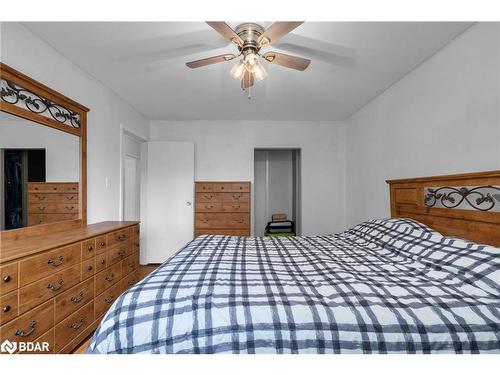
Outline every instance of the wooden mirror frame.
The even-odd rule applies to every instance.
[[[19,102],[24,102],[24,107],[6,101],[0,97],[0,111],[8,113],[79,137],[80,174],[79,189],[79,219],[68,220],[9,230],[0,232],[1,238],[5,239],[34,236],[50,232],[80,227],[87,224],[87,137],[87,113],[89,109],[26,75],[0,62],[0,79],[2,83],[6,81],[13,90],[20,89],[15,95]],[[28,103],[32,109],[26,109]]]

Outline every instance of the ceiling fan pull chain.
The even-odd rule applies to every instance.
[[[248,87],[248,98],[250,101],[251,97],[251,87],[252,86]]]

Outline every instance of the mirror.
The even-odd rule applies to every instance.
[[[0,230],[8,230],[68,220],[75,220],[80,218],[79,203],[80,164],[80,138],[75,135],[4,112],[0,112]]]

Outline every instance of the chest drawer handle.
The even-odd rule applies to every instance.
[[[242,197],[241,196],[235,195],[233,195],[233,199],[238,200]]]
[[[64,207],[68,210],[73,210],[74,208],[74,206],[66,206]]]
[[[137,282],[134,280],[130,281],[128,281],[128,285],[130,286],[135,284]]]
[[[134,268],[135,266],[135,262],[128,262],[128,265],[130,268]]]
[[[105,261],[107,260],[103,259],[99,262],[103,265],[107,262]]]
[[[54,284],[50,283],[47,286],[47,288],[53,291],[57,291],[58,290],[62,287],[64,282],[62,281],[64,280],[60,279]]]
[[[109,304],[111,304],[113,302],[114,298],[114,297],[115,296],[111,295],[107,297],[107,299],[106,297],[104,301]]]
[[[38,207],[39,211],[43,211],[47,208],[44,206],[40,206]]]
[[[126,254],[127,253],[123,250],[119,250],[121,251],[117,251],[119,252],[117,253],[120,257],[124,257]]]
[[[208,223],[208,219],[202,219],[202,221],[201,219],[202,223]]]
[[[71,297],[70,301],[76,303],[78,303],[82,301],[84,297],[84,293],[83,291],[77,296],[75,296]]]
[[[214,196],[208,195],[204,195],[204,198],[207,199],[211,200],[213,197]]]
[[[45,200],[46,198],[46,196],[38,196],[38,199],[41,200]]]
[[[5,305],[2,309],[3,312],[6,313],[10,311],[11,307],[10,305]]]
[[[3,277],[3,282],[7,283],[11,281],[11,276],[9,275],[7,275]]]
[[[100,242],[100,246],[102,247],[106,246],[106,244],[103,240],[103,242]]]
[[[69,200],[73,200],[74,198],[74,196],[66,196],[66,199]]]
[[[64,257],[62,256],[61,255],[58,259],[58,260],[49,259],[48,261],[48,265],[54,267],[60,266],[64,261]]]
[[[120,241],[122,241],[126,240],[127,236],[123,234],[120,235],[116,238]]]
[[[240,207],[240,205],[233,205],[232,207],[235,209],[239,209]]]
[[[109,282],[112,282],[114,279],[114,273],[113,273],[110,275],[105,277],[105,280]]]
[[[88,266],[87,270],[90,271],[92,271],[93,267],[92,266]]]
[[[25,331],[18,329],[15,333],[16,336],[22,337],[26,337],[32,334],[35,330],[36,321],[34,320],[33,319],[30,323],[29,328],[27,331]]]
[[[92,251],[93,250],[93,246],[91,245],[90,246],[89,245],[87,249],[89,250],[87,251]]]
[[[85,320],[82,316],[77,322],[73,323],[68,325],[68,328],[75,330],[77,330],[84,324]]]
[[[212,209],[213,207],[213,205],[205,205],[205,208],[208,209]]]

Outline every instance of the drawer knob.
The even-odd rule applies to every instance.
[[[5,305],[4,307],[3,305],[2,311],[5,313],[9,312],[11,308],[11,306],[9,305]]]
[[[99,262],[104,265],[106,263],[105,259],[103,259]]]
[[[75,330],[77,330],[84,324],[85,320],[82,316],[78,321],[68,325],[68,328]]]
[[[3,277],[3,281],[6,283],[11,281],[11,276],[9,275],[7,275]]]
[[[84,297],[84,293],[82,290],[78,296],[75,296],[71,297],[70,301],[76,303],[78,303],[82,301]]]
[[[55,284],[49,283],[47,286],[47,288],[53,291],[56,291],[60,289],[63,285],[63,283],[64,283],[62,279],[59,279]]]
[[[128,262],[128,266],[131,268],[135,267],[135,262]]]
[[[104,301],[109,304],[113,302],[114,298],[114,297],[115,296],[111,295],[107,297],[107,299],[106,297]]]
[[[130,286],[135,284],[135,280],[131,281],[128,281],[128,285]]]
[[[88,267],[88,271],[90,271],[94,268],[91,266],[90,266]]]
[[[124,257],[126,254],[124,250],[120,250],[120,252],[119,250],[117,254],[121,257]]]
[[[93,246],[91,245],[89,246],[88,247],[88,251],[92,251],[93,250]]]
[[[36,321],[34,320],[33,319],[30,323],[28,330],[25,331],[23,330],[18,329],[15,333],[16,336],[25,337],[26,337],[32,334],[35,330]]]
[[[100,246],[103,247],[107,244],[103,241],[104,242],[100,242]]]
[[[105,277],[105,280],[109,282],[112,282],[114,279],[114,273],[113,273],[110,275]]]
[[[60,266],[64,261],[64,257],[62,256],[61,255],[58,259],[58,260],[49,259],[48,261],[48,265],[54,267]]]

